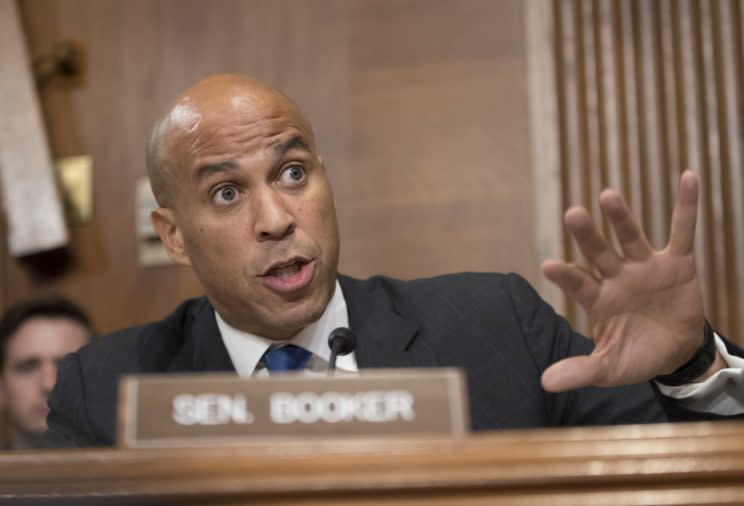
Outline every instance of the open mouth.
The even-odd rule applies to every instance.
[[[295,259],[290,262],[276,267],[272,267],[265,275],[278,277],[283,278],[289,277],[295,275],[300,272],[301,268],[308,262],[300,259]]]
[[[274,290],[281,292],[291,292],[296,291],[308,285],[313,278],[315,263],[314,261],[299,257],[295,257],[289,260],[274,264],[261,275],[261,279],[265,285]]]

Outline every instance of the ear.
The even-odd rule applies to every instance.
[[[158,234],[170,257],[175,263],[183,265],[190,266],[191,262],[184,248],[182,235],[172,210],[167,208],[156,208],[151,213],[151,219],[154,229]]]

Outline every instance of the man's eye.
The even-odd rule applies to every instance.
[[[235,187],[231,185],[226,185],[219,189],[215,194],[213,198],[217,203],[228,203],[234,200],[237,195],[237,191]]]
[[[283,171],[280,177],[281,182],[288,185],[295,185],[301,182],[305,179],[305,172],[303,168],[299,166],[290,166]]]

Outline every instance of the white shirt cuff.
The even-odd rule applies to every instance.
[[[723,358],[728,367],[717,372],[703,382],[676,386],[670,386],[655,382],[659,389],[664,395],[678,400],[681,405],[692,411],[727,416],[744,413],[744,358],[729,354],[722,339],[716,333],[715,338],[716,348]]]

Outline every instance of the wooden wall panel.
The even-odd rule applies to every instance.
[[[201,292],[197,279],[186,269],[171,267],[141,269],[136,263],[134,193],[136,180],[145,174],[143,147],[152,122],[183,87],[210,73],[225,71],[248,73],[278,85],[297,101],[314,123],[317,138],[334,186],[342,237],[341,270],[358,277],[381,273],[411,278],[459,270],[519,271],[535,282],[538,273],[534,251],[532,177],[530,173],[523,5],[519,0],[496,2],[477,0],[458,2],[415,0],[389,2],[373,0],[225,0],[218,2],[191,0],[19,0],[31,49],[35,54],[48,49],[59,38],[81,38],[89,47],[89,74],[85,87],[75,90],[45,89],[42,99],[53,156],[91,153],[94,161],[94,220],[71,230],[72,269],[55,279],[34,278],[14,260],[3,262],[7,302],[49,290],[64,292],[88,307],[103,332],[160,318],[184,298]]]
[[[552,37],[543,37],[543,50],[554,54],[553,94],[560,115],[554,126],[559,130],[560,145],[558,158],[561,168],[563,208],[579,202],[599,216],[596,204],[597,189],[610,183],[623,191],[646,229],[652,243],[658,248],[665,246],[679,174],[687,167],[696,170],[702,182],[696,252],[705,293],[706,314],[722,332],[740,340],[744,331],[744,203],[742,155],[744,96],[742,1],[736,0],[554,0],[551,6],[553,25],[544,25]],[[574,306],[569,304],[566,313],[585,331],[589,331]],[[568,259],[580,261],[575,247],[564,246]],[[537,217],[538,223],[554,218],[547,215]]]
[[[534,281],[537,269],[532,238],[523,238],[523,230],[532,228],[533,214],[529,149],[523,6],[518,2],[420,0],[395,2],[375,0],[352,3],[349,29],[352,149],[344,168],[348,184],[337,188],[343,239],[342,262],[343,269],[364,275],[384,273],[407,278],[465,270],[492,271],[518,271]]]

